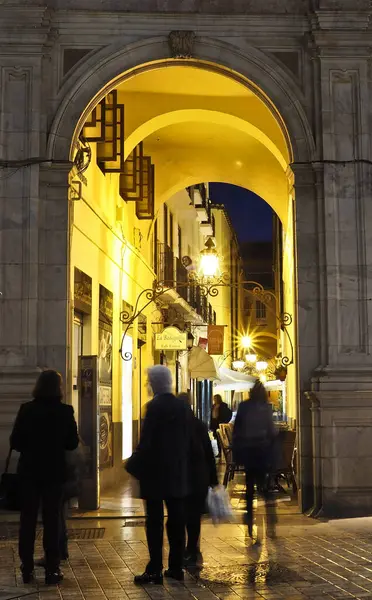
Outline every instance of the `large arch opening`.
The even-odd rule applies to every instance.
[[[297,394],[295,278],[294,252],[292,147],[282,118],[265,94],[249,82],[218,66],[196,61],[172,63],[168,61],[129,71],[104,87],[94,98],[78,120],[71,146],[71,158],[76,158],[79,147],[85,159],[70,173],[70,196],[73,208],[71,243],[70,287],[74,292],[72,369],[73,401],[83,433],[85,417],[77,383],[82,371],[79,356],[98,356],[98,405],[100,436],[99,464],[101,492],[111,488],[136,442],[147,397],[145,368],[164,359],[173,370],[178,392],[187,389],[208,399],[211,391],[210,384],[190,381],[187,351],[159,352],[154,335],[170,322],[169,310],[175,307],[177,318],[186,325],[200,346],[207,335],[207,324],[225,326],[223,351],[215,360],[230,369],[244,350],[239,339],[250,334],[242,315],[243,298],[239,284],[239,248],[224,208],[209,203],[208,183],[220,182],[242,187],[260,196],[276,212],[281,256],[274,307],[274,332],[264,334],[277,340],[277,356],[290,356],[285,387],[285,417],[294,427],[297,419]],[[222,270],[230,272],[236,285],[221,288],[218,298],[194,298],[177,290],[168,296],[161,307],[150,302],[127,331],[123,343],[123,313],[134,314],[140,293],[153,287],[154,279],[165,275],[176,283],[186,277],[182,260],[186,255],[195,262],[208,237],[214,238],[223,264]],[[282,312],[292,316],[284,335],[280,319]],[[122,361],[123,352],[133,356],[133,361]],[[142,180],[142,197],[138,189],[137,174]]]

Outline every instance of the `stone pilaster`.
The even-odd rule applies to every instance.
[[[309,396],[312,409],[312,424],[314,513],[330,515],[363,515],[371,512],[372,481],[369,476],[372,447],[370,441],[370,417],[372,405],[371,312],[371,243],[368,223],[372,217],[371,206],[371,188],[372,172],[371,155],[369,53],[364,32],[368,26],[370,14],[366,3],[327,2],[323,0],[320,4],[314,35],[320,76],[319,86],[321,103],[317,108],[320,126],[319,151],[319,172],[322,171],[322,184],[319,180],[318,195],[323,197],[322,210],[318,212],[320,289],[322,306],[321,360],[312,377],[312,392]]]
[[[0,170],[0,380],[0,461],[5,457],[10,430],[20,403],[29,399],[38,373],[37,345],[38,317],[37,313],[38,295],[39,198],[38,165],[22,166],[12,163],[6,168],[6,161],[27,161],[32,156],[40,156],[40,94],[41,60],[36,51],[31,55],[21,55],[19,45],[6,46],[3,36],[11,36],[10,30],[5,28],[3,21],[0,27],[0,44],[1,48],[0,69],[0,161],[4,161]]]
[[[321,174],[317,165],[307,164],[293,164],[293,168],[295,179],[295,224],[297,252],[296,256],[297,268],[297,362],[299,374],[298,423],[298,450],[299,470],[301,477],[299,493],[301,505],[304,511],[310,509],[313,504],[313,448],[311,412],[308,403],[305,398],[305,393],[311,389],[311,379],[314,368],[322,363],[325,342],[323,333],[324,319],[324,297],[325,293],[322,278],[322,263],[321,259],[322,229],[319,218],[320,207],[322,203],[322,197],[319,193],[319,181]]]
[[[71,307],[70,296],[70,236],[71,222],[68,175],[70,170],[70,165],[57,163],[50,166],[43,167],[40,172],[41,204],[41,214],[39,251],[38,306],[38,362],[43,367],[54,368],[61,372],[66,383],[66,390],[71,389],[67,382],[70,375],[69,363],[70,357],[70,339],[71,335],[70,318]]]
[[[362,516],[372,513],[372,478],[370,466],[372,459],[372,439],[371,435],[372,417],[372,391],[353,391],[340,393],[339,390],[307,394],[311,403],[312,419],[313,449],[314,497],[313,516]]]

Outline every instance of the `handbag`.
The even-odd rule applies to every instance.
[[[142,479],[144,475],[145,469],[146,467],[144,457],[144,453],[138,447],[133,453],[127,460],[125,466],[126,471],[133,477],[138,480]]]
[[[0,482],[0,508],[4,510],[15,511],[19,511],[21,507],[21,500],[19,476],[17,473],[9,473],[9,465],[13,449],[11,447],[6,460],[4,473],[2,474]]]

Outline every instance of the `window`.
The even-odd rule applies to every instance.
[[[260,301],[256,301],[256,319],[259,320],[266,320],[266,308],[265,304]]]
[[[164,242],[167,246],[168,244],[168,208],[166,204],[164,204]]]
[[[178,255],[179,259],[182,259],[182,232],[180,227],[178,227]]]
[[[154,233],[153,237],[154,245],[154,251],[153,260],[154,262],[153,267],[156,274],[158,274],[158,225],[157,220],[155,220],[154,227]]]
[[[173,252],[174,250],[174,224],[173,213],[170,212],[169,216],[170,218],[170,247]]]
[[[244,300],[244,310],[246,314],[246,316],[250,317],[251,316],[252,308],[252,302],[250,298],[249,297],[245,297]]]

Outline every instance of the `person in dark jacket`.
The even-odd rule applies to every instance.
[[[208,491],[209,487],[214,487],[218,485],[218,480],[216,464],[211,443],[206,425],[196,417],[191,408],[191,400],[189,394],[183,393],[178,396],[189,406],[191,422],[191,437],[189,478],[190,484],[190,492],[186,499],[186,523],[187,541],[185,555],[185,565],[192,568],[200,567],[202,563],[202,556],[200,550],[201,517],[205,511]]]
[[[228,406],[227,403],[223,402],[222,398],[220,394],[216,394],[213,398],[213,404],[211,414],[210,429],[213,433],[215,439],[217,440],[219,452],[219,457],[221,454],[221,449],[217,434],[220,424],[229,423],[232,417],[232,412]]]
[[[249,535],[253,538],[253,510],[254,488],[256,484],[258,492],[262,493],[266,503],[267,521],[269,535],[274,536],[275,532],[276,516],[275,505],[268,487],[268,476],[272,468],[273,457],[272,453],[274,440],[276,436],[276,432],[273,420],[271,407],[268,402],[267,391],[258,379],[251,391],[249,400],[242,402],[239,406],[234,424],[232,445],[234,460],[237,464],[244,465],[246,477],[246,492],[247,522]]]
[[[163,545],[164,501],[168,511],[167,530],[170,549],[169,556],[169,567],[164,576],[182,581],[184,579],[183,564],[185,541],[185,499],[189,492],[188,485],[189,440],[190,432],[190,410],[183,400],[172,395],[172,378],[170,370],[166,366],[158,365],[149,369],[148,373],[149,383],[154,394],[153,400],[148,403],[139,445],[126,466],[128,472],[139,480],[141,495],[146,504],[146,531],[150,560],[143,574],[135,577],[135,583],[142,584],[150,583],[161,584],[163,580],[162,549]]]
[[[79,441],[76,423],[72,407],[62,403],[62,376],[54,370],[45,370],[40,375],[34,389],[32,401],[22,405],[19,410],[10,439],[10,446],[20,453],[18,469],[22,493],[19,539],[19,553],[24,584],[29,583],[34,579],[34,546],[38,511],[41,504],[44,533],[43,542],[46,560],[45,571],[45,580],[47,584],[57,584],[64,578],[60,570],[59,528],[62,508],[63,488],[67,475],[67,468],[65,456],[66,451],[77,448]]]

